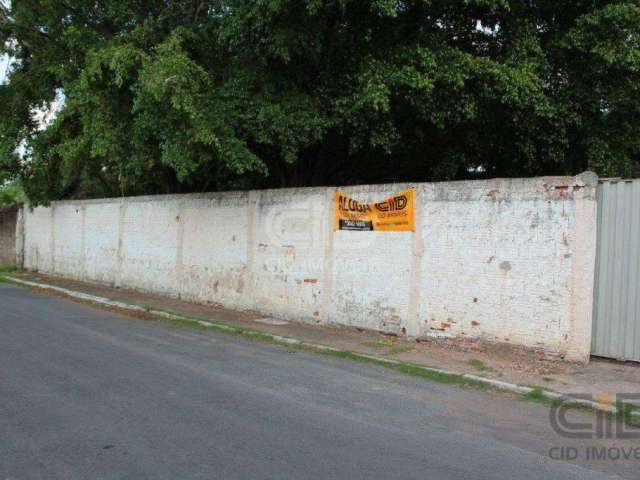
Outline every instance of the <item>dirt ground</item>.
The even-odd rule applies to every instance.
[[[591,394],[600,398],[618,393],[640,393],[640,364],[593,358],[588,365],[570,363],[551,357],[540,351],[535,351],[503,344],[466,339],[434,339],[415,341],[352,328],[322,326],[267,317],[253,312],[230,310],[217,305],[200,305],[147,293],[114,288],[34,273],[19,273],[12,276],[26,280],[44,283],[153,309],[169,311],[185,315],[295,338],[305,341],[361,353],[365,353],[443,369],[459,373],[469,373],[522,385],[535,386],[568,394]]]

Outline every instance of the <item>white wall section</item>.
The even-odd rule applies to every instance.
[[[597,177],[589,173],[578,176],[349,187],[340,189],[358,201],[380,201],[407,187],[416,187],[416,232],[357,232],[332,230],[332,198],[335,188],[312,188],[126,198],[120,199],[54,202],[50,208],[24,209],[24,261],[27,269],[179,297],[201,303],[212,302],[310,322],[345,325],[417,337],[433,335],[480,338],[541,349],[584,362],[589,356],[595,250]]]

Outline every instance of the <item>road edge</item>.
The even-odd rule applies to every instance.
[[[360,362],[371,363],[387,368],[391,368],[404,373],[446,383],[452,383],[484,389],[491,389],[515,394],[527,399],[562,405],[569,408],[579,408],[605,412],[616,416],[620,411],[618,406],[598,403],[592,400],[577,398],[551,390],[506,382],[471,374],[467,374],[421,365],[408,363],[377,356],[339,349],[325,345],[308,342],[299,339],[230,325],[217,321],[206,321],[167,311],[154,309],[68,289],[49,284],[24,280],[7,275],[0,274],[0,278],[18,285],[56,292],[70,298],[107,307],[150,315],[181,323],[188,323],[198,327],[260,340],[266,340],[280,345],[291,346],[324,354],[341,357]]]

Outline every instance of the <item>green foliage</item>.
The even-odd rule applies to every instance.
[[[21,189],[19,185],[13,184],[8,184],[0,186],[0,208],[12,205],[23,202],[25,199],[24,194]]]
[[[10,7],[0,7],[0,50],[15,58],[7,83],[0,86],[0,176],[20,181],[31,201],[45,203],[56,198],[110,196],[275,186],[293,186],[575,173],[590,168],[607,177],[640,175],[640,3],[636,0],[605,1],[413,0],[209,0],[186,2],[151,0],[135,2],[120,0],[13,0]],[[34,119],[33,111],[47,107],[57,96],[63,105],[53,121],[44,126]]]

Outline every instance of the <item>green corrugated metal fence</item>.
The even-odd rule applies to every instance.
[[[634,180],[601,180],[598,189],[598,240],[595,288],[592,351],[594,355],[624,360],[640,361],[640,179]]]

